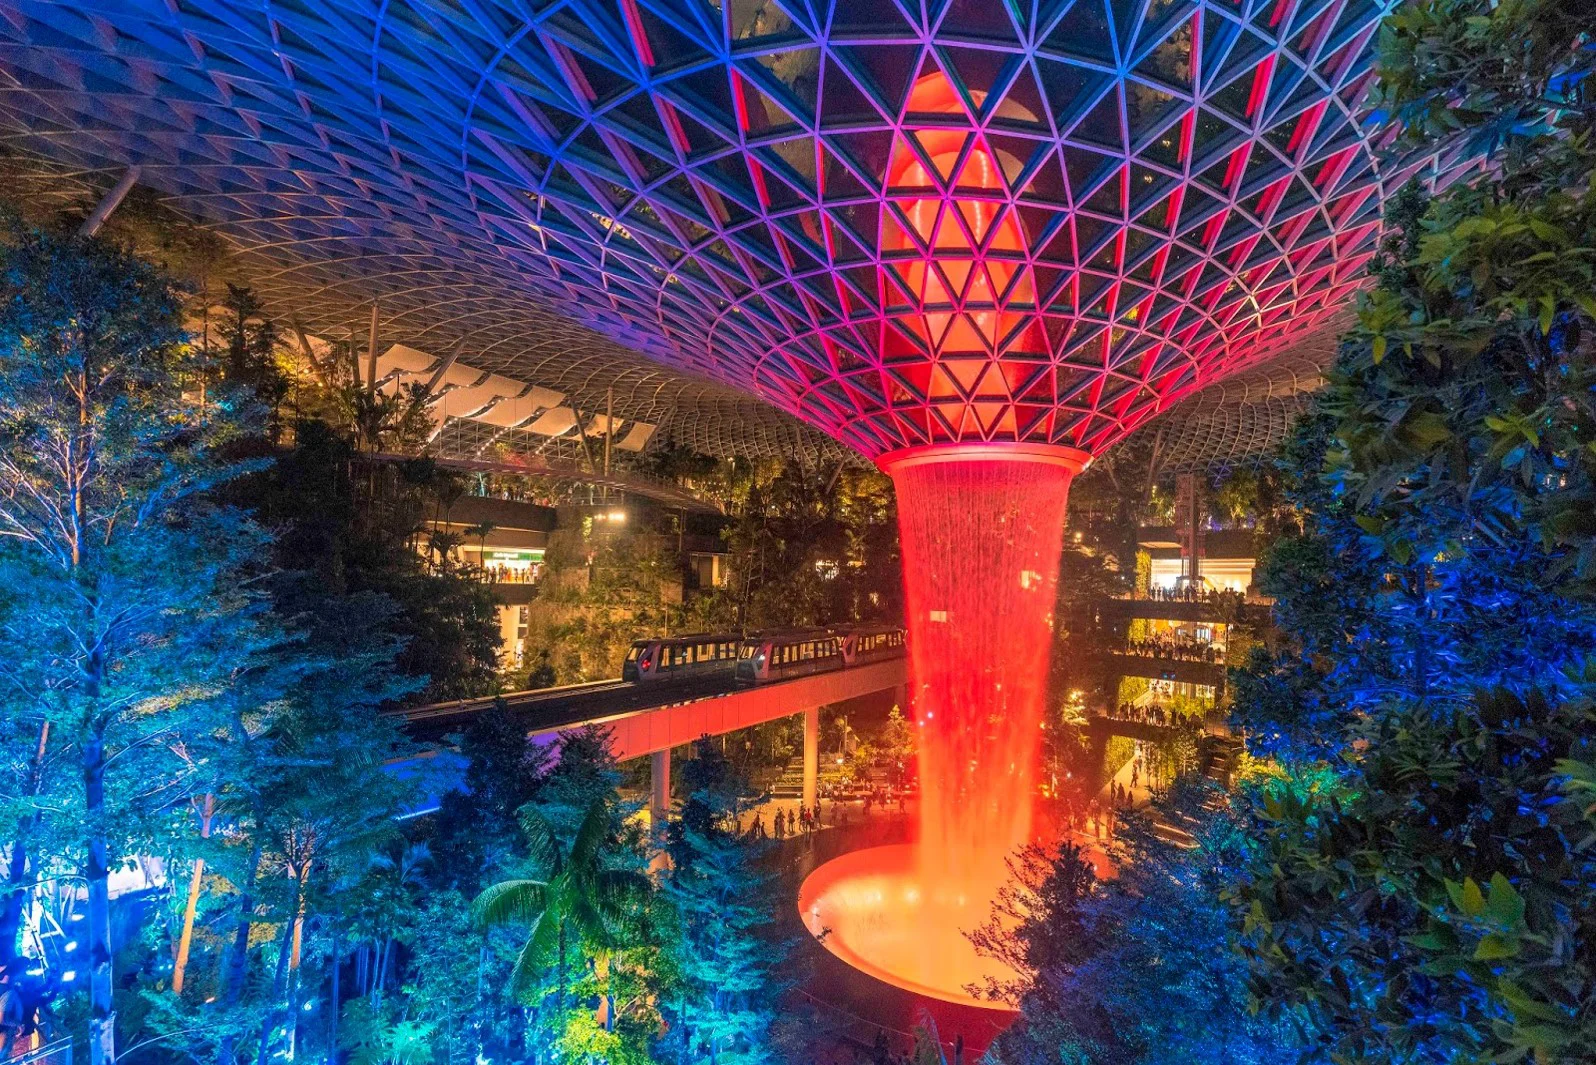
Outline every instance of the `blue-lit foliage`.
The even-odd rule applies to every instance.
[[[1268,1010],[1304,1018],[1314,1056],[1339,1062],[1577,1061],[1589,1058],[1596,993],[1589,910],[1596,884],[1587,802],[1596,724],[1590,656],[1596,649],[1596,402],[1596,145],[1589,72],[1595,64],[1587,6],[1572,0],[1429,0],[1400,8],[1382,34],[1382,92],[1407,140],[1433,150],[1485,150],[1493,166],[1433,197],[1414,186],[1390,202],[1377,279],[1324,391],[1285,460],[1304,527],[1274,549],[1261,578],[1296,645],[1275,656],[1257,655],[1237,681],[1237,710],[1286,771],[1251,795],[1259,848],[1238,883],[1256,996]]]
[[[670,829],[671,870],[661,883],[672,930],[672,968],[676,971],[661,1009],[668,1024],[655,1053],[660,1060],[755,1065],[770,1061],[774,1052],[768,1037],[779,997],[781,973],[790,946],[770,927],[775,924],[772,901],[783,894],[765,861],[767,848],[737,837],[736,804],[752,792],[716,744],[705,738],[696,744],[693,758],[682,766],[683,786],[688,795]]]
[[[1097,880],[1077,849],[1067,845],[1054,855],[1032,848],[1015,863],[1017,883],[1000,902],[1001,918],[976,935],[978,946],[1006,960],[1023,978],[1019,985],[1022,1017],[991,1049],[988,1060],[997,1065],[1081,1065],[1112,1062],[1118,1065],[1152,1065],[1174,1061],[1208,1065],[1264,1065],[1290,1059],[1298,1043],[1290,1023],[1250,1012],[1247,963],[1238,948],[1240,931],[1226,893],[1251,846],[1243,821],[1227,809],[1222,793],[1208,781],[1180,780],[1157,812],[1161,826],[1145,813],[1125,813],[1113,853],[1119,869],[1114,879]],[[1170,828],[1189,834],[1189,840],[1172,842]]]

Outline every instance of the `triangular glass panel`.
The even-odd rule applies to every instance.
[[[915,45],[872,44],[864,47],[853,47],[838,43],[834,51],[855,73],[863,90],[877,99],[886,115],[895,116],[902,112],[913,72],[917,69],[920,49]]]
[[[782,108],[805,126],[813,127],[816,120],[819,86],[820,52],[818,48],[804,48],[769,53],[757,57],[758,67],[744,68],[752,81],[760,70],[768,72],[758,79],[761,91],[781,100]]]
[[[1127,151],[1118,91],[1109,91],[1100,100],[1067,135],[1070,139],[1123,152]]]
[[[1049,30],[1041,43],[1041,52],[1078,57],[1107,63],[1115,62],[1116,55],[1112,28],[1101,0],[1075,0]]]
[[[1036,64],[1040,83],[1053,123],[1061,132],[1068,129],[1106,93],[1113,94],[1118,83],[1108,75],[1064,61],[1053,61],[1039,56]]]
[[[825,65],[820,104],[820,112],[823,124],[856,123],[862,121],[880,121],[881,115],[875,105],[860,89],[848,72],[834,60],[830,60]]]

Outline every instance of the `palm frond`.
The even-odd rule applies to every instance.
[[[600,796],[590,806],[572,844],[569,857],[570,865],[580,867],[597,864],[604,844],[610,832],[612,817],[612,808],[607,796]]]
[[[522,924],[535,922],[548,907],[549,885],[544,881],[528,879],[516,879],[495,884],[485,889],[472,904],[472,919],[474,924],[483,928],[515,923]]]
[[[545,911],[534,918],[532,932],[519,952],[511,976],[510,989],[513,997],[520,1001],[535,986],[538,972],[547,965],[545,946],[539,933],[545,926],[551,926],[557,922],[543,920],[548,915]]]

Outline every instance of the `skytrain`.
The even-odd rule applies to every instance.
[[[769,631],[742,636],[735,634],[698,634],[635,640],[623,664],[622,681],[649,683],[720,674],[733,675],[738,682],[757,684],[902,657],[906,647],[905,630],[900,626],[862,625],[825,628]]]

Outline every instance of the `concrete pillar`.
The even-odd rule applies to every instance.
[[[804,755],[802,804],[813,811],[816,805],[818,788],[819,734],[819,707],[812,707],[804,712]]]
[[[671,804],[670,774],[671,770],[671,753],[669,748],[652,754],[650,805],[651,822],[656,832],[662,832],[668,820]]]

